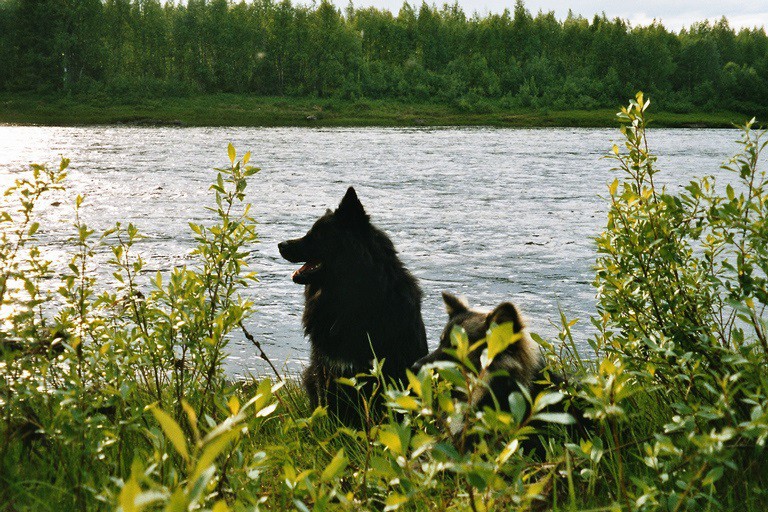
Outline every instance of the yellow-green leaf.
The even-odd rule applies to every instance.
[[[227,504],[225,500],[220,500],[216,502],[212,508],[212,512],[229,512],[230,509]]]
[[[190,483],[195,482],[200,475],[209,467],[213,464],[215,460],[228,446],[231,442],[239,436],[239,430],[232,430],[221,435],[214,440],[207,444],[199,458],[192,477]]]
[[[501,465],[506,463],[509,458],[517,451],[519,446],[519,441],[516,439],[514,439],[506,445],[497,458],[497,464]]]
[[[391,493],[387,498],[385,502],[385,506],[384,511],[386,512],[398,509],[399,507],[408,502],[408,498],[406,496],[396,493]]]
[[[349,461],[345,456],[343,447],[337,453],[329,464],[322,473],[321,478],[322,481],[327,482],[340,475],[347,466]]]
[[[236,395],[232,395],[228,401],[228,406],[230,410],[230,411],[233,415],[237,415],[240,409],[240,404],[239,400]]]
[[[411,388],[418,396],[422,397],[422,386],[419,380],[410,370],[406,370],[406,374]]]
[[[335,379],[338,384],[346,385],[347,386],[354,387],[356,384],[356,380],[352,378],[340,377]]]
[[[236,157],[236,152],[234,147],[230,142],[228,145],[228,155],[230,160],[233,165]]]
[[[174,492],[171,496],[165,507],[164,512],[187,512],[188,508],[188,501],[186,496],[185,496],[183,488],[179,487]]]
[[[493,361],[494,357],[506,349],[510,345],[521,339],[522,333],[515,333],[513,322],[506,322],[491,329],[487,337],[488,349],[488,360]]]
[[[267,405],[275,389],[273,388],[269,379],[264,379],[259,384],[256,393],[256,395],[247,402],[244,408],[249,408],[252,404],[256,412],[258,412]]]
[[[400,407],[407,410],[417,410],[419,407],[418,402],[412,397],[407,395],[403,395],[395,398],[395,403]]]
[[[135,500],[141,490],[139,485],[134,475],[132,475],[130,479],[126,482],[121,490],[119,497],[119,502],[123,512],[136,512],[140,509],[135,505]]]
[[[185,438],[182,430],[176,421],[169,415],[156,406],[152,406],[151,411],[160,425],[166,436],[171,442],[177,451],[185,460],[189,460],[189,455]]]
[[[453,413],[455,410],[454,402],[453,402],[448,394],[440,394],[438,397],[438,402],[441,410],[449,414]]]
[[[186,400],[182,400],[182,407],[187,415],[189,423],[192,429],[195,436],[195,441],[199,440],[199,431],[197,425],[197,415],[193,408],[189,404]]]
[[[429,435],[422,432],[418,432],[413,438],[411,442],[413,448],[416,450],[429,445],[434,442],[434,437]]]
[[[296,476],[297,476],[295,468],[291,464],[286,463],[283,467],[283,472],[285,480],[286,480],[292,484],[296,482]]]
[[[379,441],[391,451],[396,454],[401,455],[403,454],[403,448],[401,439],[399,435],[395,432],[387,430],[379,430]]]
[[[609,192],[612,196],[616,194],[618,187],[619,183],[618,179],[614,179],[614,180],[609,186]]]

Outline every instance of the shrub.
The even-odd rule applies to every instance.
[[[258,418],[272,413],[270,382],[259,387],[256,397],[241,408],[236,391],[224,381],[222,363],[230,334],[252,310],[252,303],[240,294],[256,276],[246,271],[246,246],[256,241],[255,224],[243,202],[246,179],[259,169],[248,166],[248,153],[236,163],[234,147],[229,147],[230,167],[219,170],[213,189],[216,205],[210,209],[218,222],[210,226],[191,224],[197,242],[195,267],[174,268],[167,277],[157,273],[151,283],[143,282],[143,262],[132,246],[141,236],[135,226],[117,226],[98,236],[79,217],[84,198],[78,196],[75,202],[75,235],[68,241],[73,254],[57,288],[43,282],[52,278],[49,263],[36,243],[35,203],[45,192],[62,186],[68,161],[63,159],[58,171],[34,164],[31,179],[19,179],[6,195],[18,201],[17,210],[3,210],[2,257],[0,288],[3,307],[9,311],[3,331],[0,394],[2,398],[2,496],[14,509],[36,503],[38,494],[46,497],[40,508],[88,509],[113,498],[113,479],[129,481],[120,498],[125,510],[129,509],[124,496],[140,489],[143,481],[153,481],[154,494],[144,495],[144,502],[168,499],[177,508],[211,500],[209,485],[221,485],[228,473],[223,467],[214,480],[214,464],[226,453],[229,461],[245,422],[243,411],[252,406]],[[96,281],[92,257],[109,246],[116,285],[107,287]],[[151,410],[168,438],[161,436],[150,414]],[[182,448],[191,436],[191,449]],[[248,426],[256,427],[252,417]]]
[[[757,489],[766,482],[759,478],[744,480],[744,473],[764,471],[764,464],[759,462],[768,432],[766,317],[768,259],[766,221],[768,202],[765,171],[758,167],[765,132],[753,131],[754,119],[742,127],[741,151],[723,167],[733,173],[737,183],[719,190],[712,176],[692,181],[677,195],[655,184],[656,158],[648,148],[646,136],[646,111],[649,103],[641,93],[619,114],[625,149],[614,145],[612,157],[625,178],[614,180],[609,189],[611,203],[606,230],[597,238],[597,269],[599,348],[619,364],[635,388],[656,404],[649,414],[664,425],[653,431],[638,454],[657,477],[636,483],[634,507],[677,510],[723,505],[721,500],[737,475],[747,489]]]

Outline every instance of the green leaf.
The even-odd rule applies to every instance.
[[[166,436],[171,442],[179,454],[183,457],[185,461],[189,461],[189,455],[185,438],[182,430],[176,421],[169,415],[156,406],[152,406],[151,411],[160,425]]]
[[[539,413],[533,416],[532,420],[533,419],[549,423],[564,424],[562,425],[574,424],[575,422],[574,418],[570,414],[564,413],[545,413]]]
[[[191,505],[195,505],[202,496],[205,490],[215,475],[215,466],[209,466],[209,467],[194,477],[189,483],[187,487],[186,500],[188,504],[186,508],[182,509],[183,511],[189,510]]]
[[[470,471],[467,475],[467,479],[470,484],[475,488],[481,491],[481,492],[485,490],[487,483],[486,479],[483,475],[478,472],[474,471]]]
[[[294,499],[293,503],[296,508],[301,512],[311,512],[307,505],[305,504],[301,501],[297,499]]]
[[[156,491],[147,491],[139,494],[135,499],[135,503],[138,508],[142,508],[157,502],[163,502],[167,501],[170,497],[168,493],[164,492]]]
[[[702,481],[703,485],[711,485],[721,478],[724,472],[724,466],[719,466],[710,470]]]
[[[276,409],[278,405],[278,402],[273,402],[273,403],[261,409],[257,412],[255,416],[258,417],[266,417],[272,414]]]
[[[441,378],[451,383],[456,388],[463,388],[466,384],[464,376],[461,372],[456,363],[451,362],[447,362],[442,366],[438,366],[438,373]]]
[[[345,386],[355,387],[357,383],[358,382],[354,379],[343,377],[339,377],[335,379],[338,384],[347,385]]]
[[[558,391],[554,392],[541,393],[537,395],[534,401],[533,408],[536,412],[540,411],[551,405],[556,404],[560,402],[564,399],[564,394]]]
[[[452,330],[450,335],[451,341],[452,346],[457,348],[466,350],[469,344],[468,337],[466,332],[460,325],[455,325]]]
[[[525,418],[527,411],[528,407],[528,403],[524,397],[522,393],[516,392],[512,392],[508,398],[508,402],[510,406],[510,410],[515,420],[518,425],[522,423]]]
[[[324,470],[321,476],[321,480],[324,482],[328,482],[340,475],[347,466],[349,462],[344,453],[344,449],[342,447],[337,453],[332,460]]]

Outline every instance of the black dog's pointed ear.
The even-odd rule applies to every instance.
[[[496,307],[488,316],[487,321],[487,327],[489,328],[494,323],[498,325],[509,322],[513,322],[514,331],[519,332],[525,327],[520,314],[516,307],[511,302],[504,302]]]
[[[363,206],[359,200],[353,187],[349,187],[347,191],[335,213],[335,215],[341,220],[353,224],[368,221],[368,216],[365,211]]]
[[[446,307],[446,310],[450,318],[451,318],[460,313],[468,311],[469,307],[468,303],[465,299],[451,294],[447,292],[443,291],[442,293],[442,297]]]

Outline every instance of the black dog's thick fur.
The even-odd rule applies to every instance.
[[[279,243],[279,251],[284,258],[294,263],[306,262],[293,276],[294,282],[305,285],[305,305],[303,325],[311,344],[310,362],[302,377],[313,407],[327,404],[329,412],[348,425],[360,426],[362,417],[359,397],[352,387],[335,382],[338,377],[352,377],[359,373],[371,372],[374,357],[384,361],[382,371],[385,377],[400,382],[404,382],[406,369],[428,352],[424,325],[421,314],[421,291],[416,280],[403,266],[390,239],[383,232],[372,225],[354,190],[351,186],[336,211],[329,210],[319,218],[304,237]],[[365,386],[362,393],[371,393]]]
[[[479,374],[487,387],[478,387],[467,399],[471,407],[478,410],[498,404],[502,410],[510,411],[508,398],[511,393],[521,391],[522,386],[533,399],[543,391],[554,391],[564,384],[562,376],[548,371],[538,344],[531,339],[519,311],[511,302],[504,302],[489,312],[471,309],[466,301],[444,291],[443,298],[449,318],[437,349],[414,364],[412,369],[415,373],[422,367],[431,363],[454,359],[445,349],[452,349],[451,334],[455,326],[465,329],[470,346],[486,337],[491,326],[511,322],[515,333],[520,333],[521,337],[496,356],[489,366]],[[581,410],[572,403],[565,401],[547,408],[547,412],[566,412],[565,406],[570,406],[567,411],[574,417],[577,424],[569,429],[570,435],[585,435],[588,422],[583,416]],[[543,455],[544,447],[537,436],[523,443],[524,450],[538,456]],[[469,362],[477,369],[481,369],[481,356],[487,344],[483,344],[469,353]],[[546,426],[532,421],[533,426],[542,428]]]

